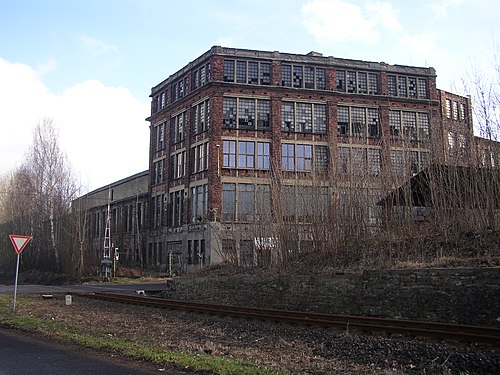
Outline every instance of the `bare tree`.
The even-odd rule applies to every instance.
[[[480,136],[490,140],[498,141],[500,133],[500,48],[497,44],[494,49],[491,65],[486,67],[480,67],[476,65],[472,65],[469,71],[464,76],[461,81],[461,87],[458,89],[466,95],[470,95],[474,114],[474,121]]]
[[[0,204],[1,214],[12,230],[21,234],[30,234],[34,237],[30,247],[31,251],[23,256],[23,262],[28,266],[45,270],[54,270],[59,271],[64,268],[68,269],[71,262],[71,242],[69,238],[69,217],[71,201],[79,191],[74,180],[66,157],[59,147],[57,131],[51,119],[44,119],[34,130],[33,143],[23,165],[16,170],[9,176],[4,179]],[[61,253],[64,248],[64,254]]]

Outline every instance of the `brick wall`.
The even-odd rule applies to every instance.
[[[434,269],[382,271],[370,271],[355,275],[311,276],[296,276],[292,278],[281,276],[255,276],[211,277],[181,279],[175,279],[167,284],[167,298],[246,306],[372,316],[382,316],[478,325],[499,326],[500,308],[500,268],[486,268],[482,269]]]

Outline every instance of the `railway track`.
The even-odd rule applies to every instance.
[[[101,292],[94,293],[78,293],[77,295],[84,297],[129,304],[167,309],[195,312],[208,314],[229,316],[252,319],[269,320],[310,326],[333,327],[363,332],[385,332],[391,334],[398,334],[416,337],[428,337],[474,343],[485,343],[500,346],[500,328],[439,323],[410,320],[387,319],[383,318],[341,315],[254,308],[172,300],[150,297]]]

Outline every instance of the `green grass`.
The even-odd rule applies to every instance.
[[[18,297],[16,305],[16,314],[12,313],[12,298],[7,295],[0,295],[0,325],[11,327],[42,334],[48,337],[90,348],[110,351],[130,358],[148,361],[159,365],[167,363],[175,364],[184,368],[223,375],[235,374],[242,375],[259,375],[284,374],[284,372],[278,371],[246,361],[202,354],[195,355],[186,353],[169,351],[134,341],[114,338],[109,335],[83,332],[60,322],[49,320],[43,320],[36,317],[27,315],[22,311],[29,305],[29,297]]]

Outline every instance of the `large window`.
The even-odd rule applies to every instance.
[[[317,186],[284,185],[282,188],[279,201],[275,204],[281,206],[282,219],[286,222],[300,222],[304,223],[315,222],[326,219],[327,217],[330,205],[330,199],[328,187]]]
[[[183,211],[184,197],[183,190],[173,192],[169,194],[169,208],[168,227],[177,227],[183,225],[182,215]]]
[[[293,102],[286,102],[282,102],[282,130],[286,132],[310,133],[321,134],[326,134],[326,105],[324,104]]]
[[[380,122],[378,110],[379,109],[371,108],[337,106],[337,113],[338,135],[343,136],[353,136],[359,138],[364,138],[368,137],[373,138],[380,138]]]
[[[260,62],[236,60],[224,59],[224,82],[233,82],[245,84],[260,85],[270,85],[270,70],[271,64],[267,62]]]
[[[325,69],[319,67],[298,65],[282,64],[282,86],[300,88],[323,90],[326,90],[326,76]]]
[[[210,104],[209,100],[206,100],[193,106],[193,110],[192,111],[193,115],[192,119],[193,123],[192,126],[193,130],[193,134],[198,134],[205,131],[209,129],[210,113]]]
[[[154,211],[153,214],[153,227],[156,228],[160,228],[162,224],[163,220],[164,204],[163,206],[164,199],[164,195],[159,195],[152,198],[153,202]]]
[[[395,177],[406,176],[410,173],[415,174],[425,168],[429,165],[430,158],[430,154],[428,150],[406,150],[394,149],[390,151],[390,156],[392,168],[392,171]]]
[[[192,153],[194,162],[193,165],[193,173],[197,173],[206,170],[208,167],[209,144],[210,143],[206,142],[192,147]]]
[[[377,176],[380,174],[381,164],[381,150],[377,148],[355,147],[344,147],[342,146],[338,148],[337,170],[339,174],[360,175],[366,175]]]
[[[181,151],[175,153],[171,155],[170,160],[171,166],[170,171],[171,169],[171,173],[170,175],[172,179],[177,179],[182,177],[186,175],[186,153],[185,151]]]
[[[348,71],[340,69],[336,71],[336,90],[341,92],[376,95],[379,94],[379,82],[378,73],[373,73],[358,71]]]
[[[426,99],[428,98],[427,78],[408,77],[404,76],[388,75],[388,94],[391,96],[407,97],[411,98]]]
[[[226,168],[255,169],[270,169],[270,142],[243,141],[243,140],[238,141],[234,140],[223,140],[223,167]]]
[[[206,216],[208,211],[208,185],[205,184],[200,186],[192,187],[191,190],[191,210],[190,214],[191,218],[191,222],[197,222],[206,220]]]
[[[271,209],[271,204],[270,189],[269,185],[257,185],[246,183],[235,184],[233,183],[224,183],[222,191],[222,221],[241,221],[245,222],[262,221],[266,221],[270,219]]]
[[[189,81],[188,77],[183,77],[171,85],[171,101],[174,102],[179,99],[183,98],[185,96],[190,92],[189,85]]]
[[[164,159],[162,159],[155,162],[153,162],[153,182],[154,184],[158,184],[164,182]]]
[[[263,99],[236,98],[224,97],[223,102],[223,116],[224,114],[223,125],[225,128],[229,128],[266,130],[270,130],[270,101]]]
[[[154,134],[156,138],[156,142],[154,143],[156,146],[156,150],[154,151],[158,151],[164,149],[165,145],[165,128],[167,127],[166,123],[161,123],[161,124],[155,127],[155,132]]]
[[[328,146],[319,145],[303,144],[299,144],[283,143],[281,151],[281,168],[285,171],[308,172],[312,171],[313,169],[319,172],[325,172],[328,168]]]
[[[193,75],[193,88],[196,89],[203,86],[210,81],[210,64],[205,64],[194,70]]]
[[[238,144],[238,164],[237,162],[239,168],[249,169],[253,169],[255,165],[255,142],[249,141],[239,141]]]
[[[171,143],[174,144],[183,141],[185,138],[186,115],[186,112],[177,115],[173,117],[172,116],[171,125]]]
[[[427,113],[423,112],[416,112],[392,110],[389,113],[389,121],[391,136],[392,139],[402,139],[412,141],[427,141],[429,138],[429,118]]]

